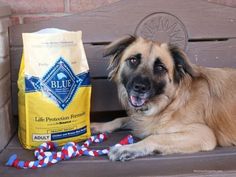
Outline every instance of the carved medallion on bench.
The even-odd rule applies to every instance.
[[[156,41],[171,43],[180,47],[185,50],[187,45],[188,39],[188,37],[186,29],[182,21],[175,16],[169,13],[159,12],[161,13],[154,13],[145,17],[137,26],[135,34],[138,36],[142,36],[142,37]]]

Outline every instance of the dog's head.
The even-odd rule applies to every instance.
[[[112,56],[110,67],[111,71],[110,76],[118,85],[119,92],[122,103],[130,109],[139,110],[145,110],[150,109],[150,107],[161,105],[163,106],[164,102],[168,103],[167,99],[171,100],[174,96],[177,88],[185,77],[193,78],[197,75],[183,51],[177,47],[163,43],[154,42],[138,37],[128,36],[112,43],[108,46],[104,56]]]

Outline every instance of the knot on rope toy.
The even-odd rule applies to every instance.
[[[56,151],[56,150],[58,146],[55,142],[48,142],[42,143],[39,147],[35,149],[34,154],[37,160],[33,161],[24,161],[17,159],[17,155],[15,154],[10,157],[6,164],[8,166],[10,166],[23,169],[32,169],[50,166],[51,165],[57,163],[62,160],[67,160],[76,157],[84,155],[87,156],[96,156],[107,155],[109,152],[109,148],[104,149],[100,150],[95,150],[89,149],[89,146],[93,143],[100,143],[106,140],[107,139],[107,135],[106,133],[102,133],[97,135],[92,136],[80,146],[80,145],[73,142],[70,142],[64,145],[61,149],[61,151]],[[113,146],[120,146],[128,144],[133,144],[134,142],[132,135],[129,135],[124,138],[118,143]]]

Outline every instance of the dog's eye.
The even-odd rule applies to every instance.
[[[136,65],[138,62],[137,58],[134,57],[129,59],[131,64]]]
[[[165,66],[164,66],[160,64],[161,65],[158,65],[154,66],[154,73],[157,74],[163,73],[167,71],[166,70]]]
[[[140,58],[138,58],[134,56],[127,59],[128,64],[130,67],[134,67],[138,66],[140,62]]]
[[[154,74],[161,75],[167,72],[167,69],[163,63],[162,63],[160,58],[156,58],[156,61],[154,63],[154,67],[153,68]]]
[[[155,70],[160,71],[164,70],[165,68],[163,66],[159,65],[155,67]]]

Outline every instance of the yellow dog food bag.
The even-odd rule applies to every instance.
[[[41,30],[35,33],[23,33],[23,52],[18,81],[18,89],[19,123],[18,134],[20,141],[24,148],[31,149],[36,147],[46,141],[56,141],[60,146],[69,141],[81,141],[90,137],[90,104],[91,88],[88,63],[86,57],[82,41],[82,31],[73,32],[52,28]]]

